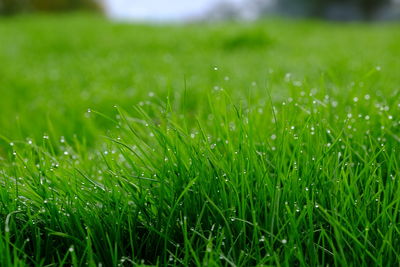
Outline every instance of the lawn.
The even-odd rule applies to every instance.
[[[0,17],[0,266],[130,266],[134,265],[209,266],[393,266],[400,262],[400,25],[396,23],[336,23],[274,19],[257,22],[194,23],[185,25],[152,25],[112,22],[100,17],[82,14]]]

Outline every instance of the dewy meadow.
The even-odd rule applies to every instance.
[[[292,21],[279,19],[248,23],[229,22],[208,24],[154,25],[117,23],[87,14],[69,15],[34,15],[0,19],[0,266],[263,266],[396,266],[400,261],[400,146],[400,33],[398,23],[346,24],[316,21]]]

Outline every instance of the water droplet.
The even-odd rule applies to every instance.
[[[302,86],[302,82],[300,81],[295,81],[294,80],[293,85],[297,87],[301,87]]]

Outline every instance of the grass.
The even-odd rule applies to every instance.
[[[399,174],[400,110],[398,24],[338,24],[313,21],[272,20],[254,23],[232,23],[173,25],[148,25],[113,23],[100,18],[78,14],[61,16],[28,16],[0,19],[0,157],[0,266],[129,266],[133,265],[206,266],[394,266],[400,261]]]

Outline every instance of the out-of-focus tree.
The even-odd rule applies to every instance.
[[[27,6],[25,2],[26,1],[16,0],[0,0],[0,15],[5,15],[12,14],[23,11]]]
[[[60,12],[76,10],[87,10],[99,12],[103,11],[101,3],[97,0],[0,0],[0,15],[10,15],[23,12]]]
[[[364,18],[369,20],[373,18],[375,14],[379,9],[385,5],[389,4],[392,1],[388,0],[357,0],[357,2],[359,2],[361,10],[364,16]]]
[[[319,17],[325,17],[329,16],[330,11],[335,10],[336,13],[340,13],[340,10],[348,16],[352,16],[349,13],[353,13],[354,18],[362,17],[363,19],[368,20],[373,19],[380,9],[388,5],[393,1],[389,0],[254,0],[252,1],[258,5],[260,13],[270,12],[271,8],[271,1],[274,1],[274,11],[281,13],[298,16]]]
[[[31,2],[32,7],[34,10],[45,11],[66,11],[80,9],[93,10],[100,11],[101,9],[100,5],[98,1],[90,0],[29,0],[29,2]]]

